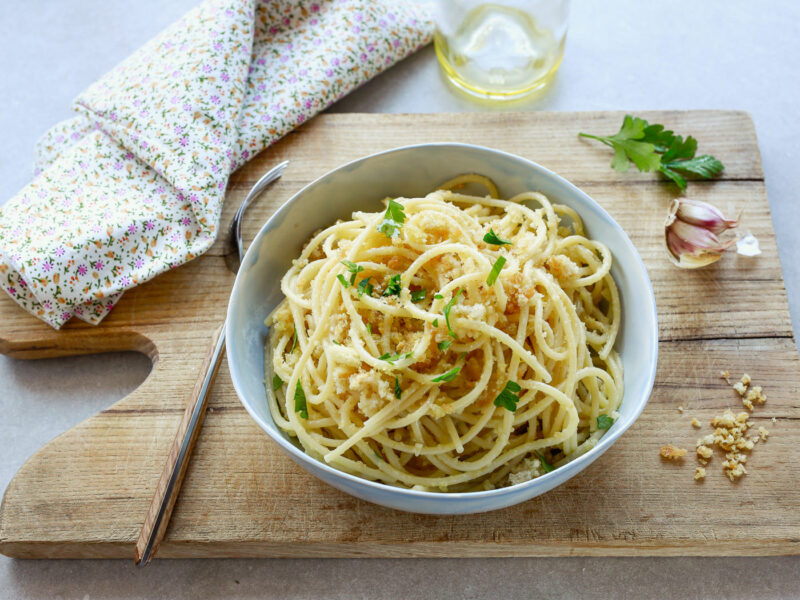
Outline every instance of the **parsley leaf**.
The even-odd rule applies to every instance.
[[[438,293],[434,295],[434,299],[442,299],[445,297],[441,294]]]
[[[294,397],[295,407],[295,412],[299,413],[302,418],[308,419],[308,415],[306,397],[302,388],[300,381],[298,381],[296,385],[295,393]]]
[[[445,351],[451,345],[452,341],[450,340],[445,340],[443,341],[438,343],[437,345],[440,351]]]
[[[541,464],[542,470],[546,473],[553,471],[556,468],[549,463],[548,463],[544,457],[539,451],[534,451],[539,459]]]
[[[399,353],[392,354],[390,353],[386,353],[379,357],[379,359],[387,362],[390,364],[394,365],[396,361],[402,359],[411,357],[414,354],[411,352],[403,354]]]
[[[385,235],[390,239],[398,235],[401,228],[405,221],[405,215],[403,205],[392,199],[389,199],[389,203],[382,222],[378,225],[377,230]]]
[[[597,423],[598,429],[606,430],[610,428],[614,422],[613,418],[605,414],[602,414],[597,417]]]
[[[509,241],[506,241],[499,238],[491,228],[488,234],[484,234],[483,241],[489,244],[496,245],[509,245],[513,244]]]
[[[349,260],[342,260],[341,263],[347,268],[350,273],[349,285],[355,285],[356,275],[365,269]]]
[[[372,328],[371,323],[367,323],[366,326],[367,330],[370,336],[371,334],[372,336]]]
[[[272,381],[272,385],[273,391],[274,393],[276,391],[282,387],[284,382],[282,380],[277,374],[274,374]]]
[[[345,289],[347,288],[351,285],[344,276],[343,274],[339,274],[338,273],[337,278],[341,284],[342,284]]]
[[[427,292],[426,288],[421,290],[413,291],[411,293],[411,299],[412,303],[419,303],[425,299]]]
[[[432,379],[431,378],[431,382],[448,382],[453,380],[457,376],[461,369],[461,366],[457,366],[447,372]]]
[[[365,294],[371,297],[373,292],[373,286],[369,282],[371,275],[360,281],[357,286],[358,290],[358,298]]]
[[[290,354],[294,352],[297,346],[297,331],[296,326],[295,324],[294,329],[292,345],[290,352]]]
[[[493,403],[495,406],[505,408],[513,413],[516,409],[519,398],[518,394],[522,389],[520,385],[513,381],[508,381],[503,389],[495,399]]]
[[[502,256],[498,257],[491,270],[488,276],[486,281],[487,285],[491,287],[496,281],[498,277],[501,270],[506,262],[506,258]]]
[[[401,274],[396,274],[391,277],[387,286],[385,290],[382,295],[385,296],[400,295],[401,289],[401,282],[400,284]]]
[[[439,323],[439,322],[438,318],[435,318],[432,323],[434,327],[438,327]]]
[[[397,400],[401,399],[402,393],[399,382],[399,377],[395,376],[395,380],[394,393]]]
[[[629,160],[633,162],[640,171],[658,171],[671,180],[682,190],[686,190],[687,184],[684,174],[688,173],[707,179],[715,177],[723,171],[724,167],[722,163],[711,155],[695,156],[697,148],[697,140],[691,136],[684,138],[658,124],[649,124],[646,120],[626,114],[620,131],[612,136],[598,136],[582,133],[579,136],[598,140],[614,149],[615,155],[611,165],[614,169],[623,172],[629,168]]]
[[[446,305],[443,310],[449,334],[454,338],[457,339],[457,335],[453,331],[450,322],[450,311],[457,301],[463,290],[458,289],[456,293]]]
[[[384,462],[385,462],[383,458],[378,452],[373,450],[374,456],[375,456],[377,460]]]

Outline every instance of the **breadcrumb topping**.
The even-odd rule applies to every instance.
[[[701,426],[701,424],[699,420],[695,417],[693,417],[691,423],[692,426],[696,428],[700,428]]]
[[[704,479],[706,475],[706,471],[704,467],[700,466],[698,466],[695,470],[694,479],[696,480],[700,480]]]

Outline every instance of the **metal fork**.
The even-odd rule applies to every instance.
[[[191,453],[201,427],[208,403],[208,397],[218,370],[224,350],[225,334],[224,322],[214,334],[210,350],[203,363],[172,445],[153,498],[142,527],[135,549],[135,564],[140,567],[146,566],[155,554],[163,538],[186,471]],[[284,161],[264,174],[248,193],[235,214],[227,230],[225,252],[226,265],[233,273],[237,273],[244,255],[241,229],[244,214],[249,204],[269,185],[281,176],[289,162]]]

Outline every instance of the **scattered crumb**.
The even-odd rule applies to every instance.
[[[747,388],[751,381],[751,379],[749,375],[745,373],[742,377],[739,382],[735,383],[733,386],[734,390],[741,396],[745,396],[746,392],[747,392]]]
[[[660,448],[660,455],[662,459],[671,461],[675,461],[680,459],[686,455],[687,451],[683,449],[678,448],[671,444],[666,444]]]
[[[703,445],[698,445],[696,449],[697,456],[703,459],[708,460],[713,456],[713,451],[710,447]]]
[[[767,398],[763,391],[761,386],[754,386],[749,389],[746,396],[745,400],[751,403],[759,404],[763,404],[766,402]]]
[[[771,419],[772,423],[777,423],[777,421],[776,417],[773,416]]]
[[[740,382],[746,386],[750,384],[751,382],[751,377],[746,373],[741,377]]]
[[[706,471],[704,467],[700,466],[698,466],[695,471],[694,478],[696,480],[700,480],[704,479],[706,475]]]
[[[693,417],[691,423],[692,426],[696,428],[700,428],[701,426],[701,424],[699,420],[695,417]]]
[[[723,370],[719,372],[721,378],[723,378],[726,382],[730,384],[729,376],[730,377],[729,371],[725,370]]]
[[[678,406],[678,411],[681,413],[685,412],[684,411],[684,407],[681,405]]]
[[[766,441],[769,435],[769,431],[764,427],[760,426],[758,430],[759,437],[762,441]]]

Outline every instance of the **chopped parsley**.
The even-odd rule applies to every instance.
[[[498,257],[491,270],[487,278],[486,282],[488,286],[492,286],[496,281],[498,277],[501,270],[506,262],[506,258],[502,256]]]
[[[373,450],[374,456],[375,456],[377,460],[384,462],[385,462],[383,458],[377,451]]]
[[[520,385],[513,381],[508,381],[503,389],[493,402],[495,406],[505,408],[513,413],[516,409],[519,398],[518,394],[522,389]]]
[[[411,299],[412,303],[419,303],[425,299],[427,292],[426,288],[421,290],[413,291],[411,293]]]
[[[540,461],[542,469],[545,473],[552,472],[555,468],[551,464],[547,462],[543,455],[539,451],[535,451],[536,454]]]
[[[272,381],[272,385],[273,391],[274,393],[276,391],[282,387],[284,382],[282,380],[277,374],[274,374]]]
[[[434,299],[442,299],[445,297],[441,294],[438,293],[434,295]]]
[[[302,418],[308,419],[308,415],[306,397],[302,388],[300,381],[298,381],[296,385],[295,393],[294,397],[295,407],[295,412],[299,413]]]
[[[414,354],[411,352],[403,354],[399,353],[392,354],[390,353],[386,353],[379,357],[379,359],[387,362],[390,364],[394,365],[396,361],[410,357]]]
[[[296,326],[295,324],[294,329],[292,345],[290,352],[291,354],[295,351],[297,344],[297,331]]]
[[[399,296],[401,291],[401,282],[400,284],[401,274],[396,274],[391,277],[387,286],[385,290],[382,295],[385,296],[390,296],[395,295]]]
[[[343,274],[339,274],[338,273],[337,278],[341,284],[342,284],[345,289],[349,287],[351,285],[350,284],[344,276]]]
[[[341,262],[347,269],[350,272],[349,285],[354,285],[358,273],[364,270],[362,267],[348,260],[342,260]],[[345,278],[342,275],[341,281]],[[344,287],[348,287],[347,285]]]
[[[433,382],[448,382],[453,380],[459,373],[461,369],[461,366],[457,366],[445,373],[436,377],[431,380]]]
[[[435,318],[432,323],[434,327],[438,327],[439,323],[439,322],[438,318]]]
[[[367,323],[366,326],[367,330],[370,336],[371,334],[372,336],[372,330],[371,323]]]
[[[394,394],[395,394],[396,399],[401,399],[402,391],[400,387],[399,378],[400,377],[395,376]]]
[[[458,289],[456,293],[446,305],[443,310],[449,334],[454,338],[457,339],[457,335],[453,331],[450,322],[450,311],[457,301],[463,290]]]
[[[606,414],[602,414],[597,417],[597,425],[598,429],[605,430],[609,429],[612,425],[614,423],[614,419]]]
[[[398,235],[401,228],[405,221],[405,215],[403,205],[392,199],[389,199],[389,203],[382,222],[378,225],[377,230],[382,233],[388,238],[392,238]]]
[[[365,294],[371,297],[373,292],[373,286],[369,282],[371,275],[360,281],[357,286],[358,290],[358,296],[360,297]]]
[[[492,228],[488,233],[484,235],[483,241],[489,244],[496,245],[510,245],[513,244],[509,241],[503,240],[496,235]]]
[[[437,345],[440,351],[445,351],[451,345],[452,341],[450,340],[445,340],[443,341],[438,343]]]

